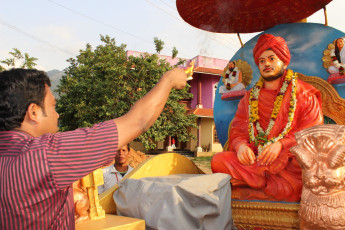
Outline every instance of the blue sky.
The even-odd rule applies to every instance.
[[[179,50],[179,57],[190,58],[200,55],[229,60],[236,52],[241,47],[236,34],[219,34],[207,32],[197,29],[184,22],[178,15],[174,0],[128,0],[124,1],[112,0],[29,0],[2,1],[0,9],[0,33],[1,37],[0,48],[0,60],[7,59],[12,48],[17,48],[23,52],[27,52],[31,56],[38,58],[37,68],[48,71],[54,69],[62,70],[68,66],[67,59],[78,55],[80,49],[84,49],[87,42],[94,47],[100,44],[100,34],[114,37],[118,44],[128,44],[126,49],[154,53],[153,37],[157,37],[165,41],[165,47],[161,54],[171,55],[171,51],[174,46]],[[345,6],[345,0],[334,0],[327,5],[328,25],[345,32],[344,16]],[[308,22],[324,23],[323,10],[308,18]],[[240,34],[244,43],[257,34]]]

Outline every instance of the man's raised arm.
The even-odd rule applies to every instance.
[[[118,146],[122,146],[128,143],[137,137],[148,129],[155,122],[162,111],[170,93],[171,89],[183,89],[186,84],[186,75],[183,69],[175,68],[165,73],[161,78],[154,88],[148,92],[145,96],[136,102],[130,110],[124,115],[118,118],[114,119],[114,121],[117,125],[119,136],[119,142]]]

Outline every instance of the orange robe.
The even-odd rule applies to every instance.
[[[297,84],[297,104],[294,118],[292,123],[290,132],[281,141],[283,145],[282,150],[275,161],[271,165],[265,166],[260,166],[260,162],[256,162],[252,165],[244,165],[240,163],[237,157],[237,150],[242,143],[249,144],[248,121],[249,123],[248,104],[250,91],[247,91],[245,96],[241,100],[234,118],[231,124],[231,128],[229,132],[228,151],[217,153],[213,158],[211,162],[212,171],[230,174],[235,181],[242,185],[232,187],[232,197],[236,199],[247,200],[260,200],[283,201],[295,202],[300,200],[302,186],[301,169],[293,154],[288,150],[296,144],[294,133],[305,128],[316,125],[323,124],[323,116],[321,106],[321,96],[319,91],[312,86],[298,79]],[[276,96],[279,90],[267,90],[262,87],[259,97],[259,121],[262,128],[266,130],[269,122]],[[277,136],[282,132],[288,121],[288,114],[290,105],[291,91],[291,82],[284,96],[281,108],[274,126],[270,132],[269,139]],[[257,135],[256,129],[254,134]]]

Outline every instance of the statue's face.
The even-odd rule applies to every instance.
[[[259,70],[261,75],[264,79],[266,81],[272,81],[282,76],[287,66],[278,57],[272,50],[266,50],[260,55],[259,60]]]
[[[340,191],[340,190],[344,191],[342,188],[344,184],[344,178],[345,168],[344,166],[334,169],[329,168],[326,162],[328,159],[322,159],[315,156],[316,160],[314,164],[311,169],[304,170],[303,173],[304,186],[309,189],[316,194],[329,194]]]
[[[232,69],[235,67],[235,64],[232,62],[229,62],[228,66],[231,70]]]
[[[337,40],[336,44],[337,42],[337,47],[340,49],[342,49],[344,45],[344,40],[341,38],[337,39]]]

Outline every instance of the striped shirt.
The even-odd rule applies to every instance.
[[[107,121],[95,125],[91,128],[83,128],[67,132],[45,135],[35,138],[25,133],[17,131],[0,131],[0,229],[75,229],[74,208],[72,183],[100,167],[111,163],[118,147],[118,135],[115,121]]]

